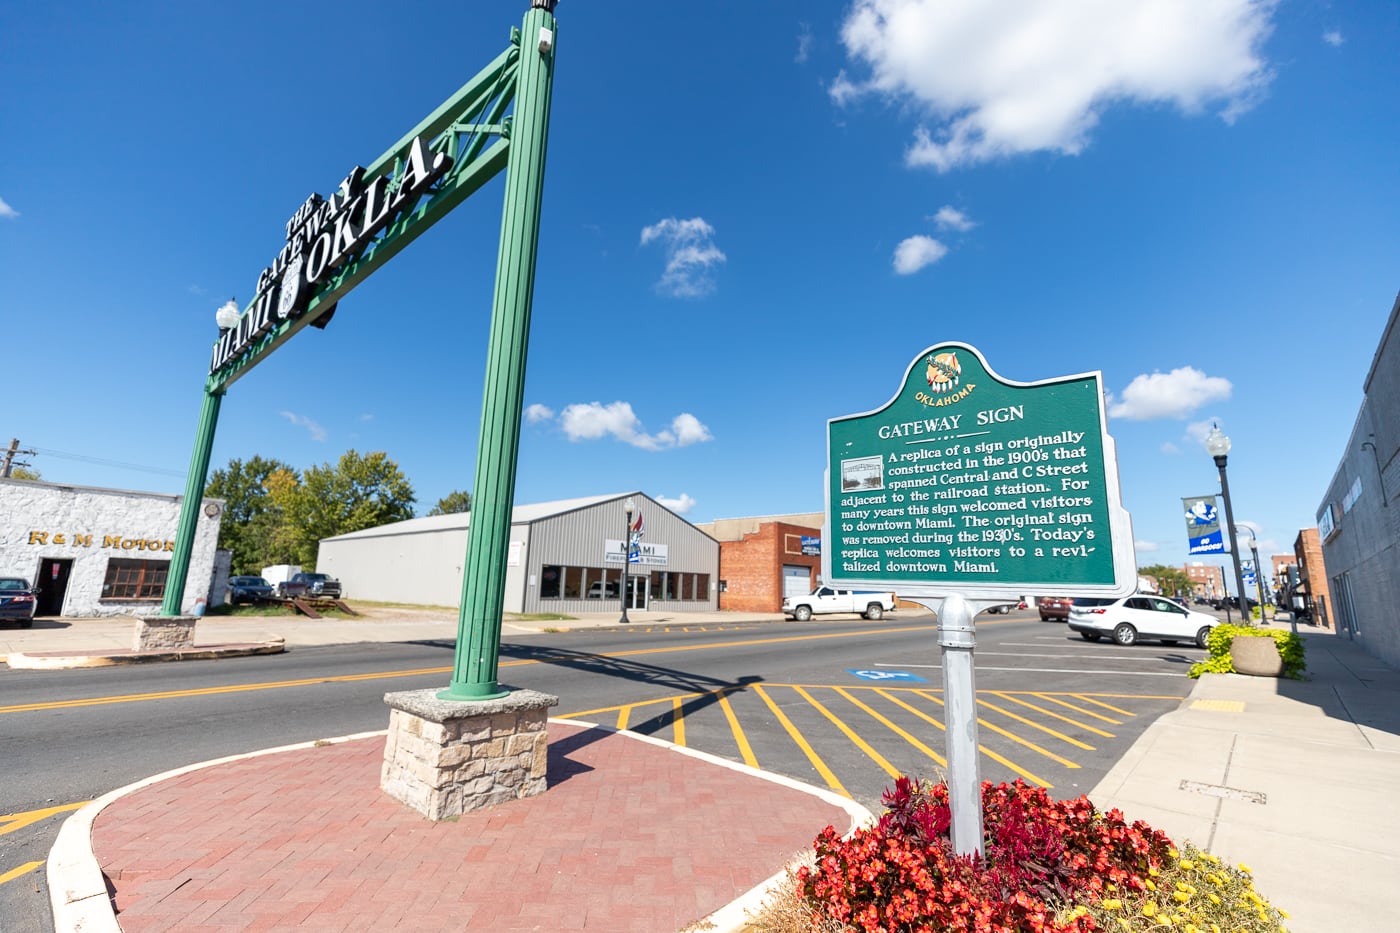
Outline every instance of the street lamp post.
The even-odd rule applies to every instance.
[[[1242,623],[1246,624],[1249,620],[1244,608],[1247,601],[1244,588],[1226,469],[1227,457],[1232,445],[1230,438],[1222,433],[1214,423],[1205,441],[1205,445],[1218,468],[1226,517],[1226,522],[1229,532],[1230,546],[1240,603]]]
[[[1246,525],[1244,529],[1250,534],[1250,549],[1252,556],[1256,581],[1256,590],[1260,607],[1262,620],[1267,621],[1267,604],[1264,593],[1262,568],[1257,547],[1257,538],[1252,528]]]
[[[622,543],[622,558],[623,562],[620,595],[622,612],[620,620],[621,625],[630,623],[627,613],[628,601],[627,587],[630,556],[630,543],[632,516],[636,506],[630,495],[624,502],[625,521],[624,526],[624,535]]]

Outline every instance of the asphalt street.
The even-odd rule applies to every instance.
[[[559,695],[555,714],[635,730],[836,790],[878,811],[880,794],[900,772],[938,778],[944,761],[942,684],[934,617],[901,611],[895,619],[590,629],[513,638],[501,643],[500,682]],[[183,765],[271,746],[386,728],[385,692],[445,685],[453,659],[450,641],[305,647],[277,656],[50,672],[0,671],[0,753],[5,779],[0,786],[0,931],[50,930],[41,864],[63,818],[76,806],[117,787]],[[1019,778],[1043,785],[1059,796],[1075,796],[1094,786],[1156,717],[1176,707],[1191,687],[1185,669],[1203,653],[1191,646],[1090,644],[1030,611],[978,618],[976,662],[982,778],[997,781]]]

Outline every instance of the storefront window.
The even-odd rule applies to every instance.
[[[559,598],[561,590],[561,580],[563,568],[556,565],[546,565],[542,567],[539,598],[546,599]]]
[[[170,561],[157,561],[113,558],[108,561],[101,599],[137,599],[144,600],[159,599],[163,597]]]

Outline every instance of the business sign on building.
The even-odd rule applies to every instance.
[[[1225,549],[1215,496],[1190,497],[1182,498],[1188,538],[1188,554],[1224,553]]]
[[[1126,594],[1137,582],[1129,516],[1121,507],[1113,442],[1107,431],[1100,374],[1092,373],[1028,383],[1010,381],[994,373],[978,350],[963,343],[944,343],[925,350],[909,366],[894,398],[874,411],[831,419],[828,424],[827,547],[823,556],[824,578],[833,586],[891,589],[903,596],[990,598],[1036,593],[1052,595]]]
[[[667,566],[669,561],[667,544],[633,542],[631,546],[627,563],[648,566]],[[622,540],[608,538],[605,542],[604,563],[615,563],[619,564],[624,562],[624,546]]]
[[[800,537],[800,543],[801,553],[805,556],[818,556],[821,552],[821,538],[816,536],[808,536],[804,535]]]

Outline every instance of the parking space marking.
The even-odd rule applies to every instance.
[[[987,729],[1050,759],[1069,769],[1079,769],[1080,765],[1047,750],[1042,747],[995,724],[982,717],[978,717],[979,727]],[[935,724],[946,731],[946,726],[922,713],[917,713]],[[942,701],[925,693],[920,694],[938,704],[943,705]],[[1013,765],[1008,764],[1015,772],[1031,777]],[[1012,718],[1021,719],[1013,714],[1005,713]]]
[[[1052,786],[1049,782],[1026,770],[982,744],[979,743],[979,751],[1026,779],[1043,787],[1048,788]],[[946,725],[943,723],[884,691],[877,690],[882,696],[935,726],[942,732],[946,733]],[[984,721],[979,717],[978,722],[989,727],[993,731],[1019,741],[1016,737],[1005,731]],[[945,705],[942,700],[921,691],[920,695],[941,706]],[[1056,756],[1051,756],[1071,768],[1078,768],[1078,765]],[[1030,743],[1024,743],[1035,749]]]
[[[778,705],[773,700],[762,686],[754,685],[753,690],[765,703],[778,720],[790,737],[804,753],[810,762],[832,789],[848,797],[852,796],[845,788]]]
[[[0,885],[2,885],[16,879],[40,867],[44,864],[42,861],[34,861],[22,865],[14,869],[0,875]]]
[[[1098,735],[1108,738],[1115,738],[1114,734],[1100,730],[1096,728],[1020,699],[1008,693],[993,691],[992,695],[1013,702]]]
[[[854,744],[892,777],[897,779],[902,773],[891,764],[847,725],[801,687],[793,685],[794,690],[838,728]]]
[[[1112,725],[1121,725],[1122,722],[1073,704],[1048,694],[1037,694],[1042,699],[1054,703]]]
[[[980,699],[976,700],[979,705],[995,711],[1013,720],[1036,729],[1081,749],[1091,751],[1096,750],[1095,746],[1089,745],[1042,724],[1037,723],[987,701]]]

